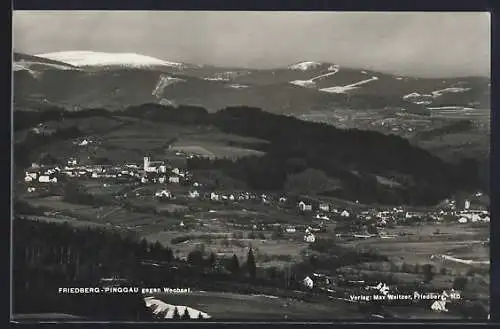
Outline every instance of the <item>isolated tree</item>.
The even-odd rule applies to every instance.
[[[188,309],[186,308],[183,315],[182,315],[181,319],[185,320],[190,319],[191,319],[191,318],[189,314]]]
[[[204,318],[201,312],[199,312],[198,315],[198,319],[204,319]]]
[[[214,252],[211,252],[209,256],[207,261],[209,266],[214,266],[216,263],[216,256]]]
[[[197,249],[188,253],[187,259],[190,264],[195,265],[202,265],[203,261],[203,255],[201,251]]]
[[[235,275],[239,273],[240,267],[239,261],[237,256],[233,254],[233,256],[229,265],[229,271]]]
[[[173,315],[172,319],[180,319],[180,317],[177,307],[176,308],[175,306]]]
[[[247,257],[247,269],[249,274],[251,278],[255,278],[256,276],[256,264],[255,259],[252,248],[250,248]]]
[[[174,258],[173,250],[170,248],[166,248],[164,251],[164,258],[167,262],[171,262]]]
[[[434,276],[433,267],[431,264],[426,264],[422,266],[422,269],[424,277],[424,282],[427,283],[431,282]]]

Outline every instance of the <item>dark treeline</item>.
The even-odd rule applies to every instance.
[[[330,253],[323,256],[306,259],[289,267],[260,269],[256,265],[257,258],[250,249],[245,260],[241,261],[235,256],[221,259],[199,247],[190,252],[186,261],[176,258],[173,250],[158,243],[150,243],[131,232],[121,232],[98,228],[73,227],[68,224],[52,223],[15,218],[13,229],[13,279],[14,313],[67,313],[99,320],[150,320],[152,315],[145,307],[141,293],[112,295],[94,294],[60,294],[58,288],[73,287],[102,287],[101,278],[119,277],[126,280],[125,287],[190,287],[194,289],[225,291],[240,293],[260,293],[264,291],[275,294],[302,290],[301,279],[316,270],[336,271],[340,267],[367,261],[386,259],[374,253],[366,253],[337,247],[333,241],[323,243],[319,241],[312,245],[312,249]]]
[[[95,294],[67,295],[58,293],[59,287],[98,287],[100,278],[109,277],[118,273],[128,278],[132,283],[136,280],[134,276],[137,266],[136,257],[168,258],[169,253],[164,250],[159,250],[146,243],[138,244],[133,238],[121,236],[115,233],[92,229],[78,229],[65,225],[50,223],[40,223],[19,219],[14,221],[13,252],[13,277],[14,313],[41,313],[48,312],[72,314],[100,319],[147,320],[150,315],[139,295],[100,296]]]
[[[74,117],[119,115],[184,125],[212,125],[224,132],[266,140],[271,143],[260,147],[267,155],[260,157],[246,157],[235,160],[221,159],[210,161],[197,159],[190,161],[190,169],[217,169],[257,190],[282,190],[289,176],[302,172],[309,168],[321,170],[329,177],[342,180],[342,188],[323,192],[327,195],[370,203],[427,205],[434,204],[458,190],[471,190],[479,188],[478,163],[473,159],[466,159],[457,165],[446,163],[426,151],[411,145],[406,139],[377,132],[354,129],[344,130],[326,124],[307,122],[288,116],[273,114],[256,108],[234,107],[210,113],[202,107],[188,106],[170,107],[157,104],[146,104],[127,108],[118,112],[108,112],[103,109],[93,109],[57,114],[62,110],[52,110],[52,116]],[[394,178],[403,185],[400,189],[387,188],[377,182],[375,175]],[[38,116],[32,123],[40,119]]]

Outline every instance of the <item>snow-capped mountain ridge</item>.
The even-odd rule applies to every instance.
[[[111,53],[88,51],[64,51],[62,52],[58,52],[42,54],[37,54],[36,56],[66,63],[78,67],[91,67],[114,66],[137,67],[141,68],[148,67],[162,66],[171,67],[182,69],[186,66],[186,64],[175,62],[161,60],[157,58],[135,53]]]
[[[312,61],[305,61],[297,63],[291,65],[287,68],[294,70],[300,70],[305,71],[307,70],[316,68],[322,65],[323,65],[323,63]]]

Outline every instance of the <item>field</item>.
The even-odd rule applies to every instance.
[[[414,227],[398,227],[386,230],[388,234],[407,234],[404,236],[388,239],[373,238],[342,242],[346,246],[375,251],[389,257],[389,262],[383,263],[365,263],[353,268],[347,267],[340,270],[355,279],[361,274],[371,276],[390,275],[400,284],[410,284],[423,281],[422,265],[427,264],[432,265],[434,275],[431,283],[421,284],[422,291],[439,291],[451,288],[455,277],[466,277],[468,282],[461,296],[471,300],[481,300],[487,303],[490,297],[489,287],[490,283],[489,264],[465,264],[438,257],[444,255],[462,259],[489,262],[489,247],[482,244],[489,236],[489,228],[486,224],[481,227],[475,227],[471,225],[449,224],[427,224]],[[418,266],[421,270],[416,273]]]
[[[113,163],[122,163],[126,162],[141,163],[143,155],[154,154],[154,160],[165,160],[170,162],[186,158],[191,155],[212,158],[234,158],[251,155],[260,155],[264,153],[253,149],[255,145],[266,144],[262,140],[223,133],[214,128],[206,127],[168,125],[145,121],[139,121],[126,118],[111,119],[93,118],[87,118],[81,122],[74,120],[61,123],[57,122],[47,123],[47,127],[54,128],[69,127],[75,125],[84,133],[84,137],[93,142],[85,146],[80,146],[71,141],[57,141],[48,145],[41,146],[40,153],[48,153],[64,161],[69,153],[78,159],[79,163],[90,163],[96,158],[104,158]],[[17,133],[19,141],[24,138],[22,133]]]

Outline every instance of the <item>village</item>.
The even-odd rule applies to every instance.
[[[457,206],[457,200],[444,200],[440,206],[429,209],[411,210],[403,207],[381,208],[359,206],[357,201],[346,207],[339,206],[320,198],[310,198],[280,194],[264,193],[256,193],[248,191],[220,191],[212,188],[208,189],[196,180],[188,170],[170,166],[166,161],[154,161],[148,156],[144,156],[142,164],[130,163],[115,165],[78,164],[77,158],[71,158],[63,165],[32,164],[25,172],[24,182],[28,193],[35,193],[52,185],[64,184],[69,181],[90,180],[102,183],[103,190],[113,184],[134,184],[135,195],[166,201],[179,199],[209,201],[214,204],[227,205],[249,202],[256,203],[288,212],[293,212],[305,219],[301,225],[272,225],[287,233],[304,232],[303,240],[313,244],[316,232],[325,232],[325,228],[329,222],[349,222],[351,225],[336,225],[336,238],[356,238],[360,239],[373,238],[388,239],[396,236],[386,234],[384,228],[399,224],[418,222],[454,222],[462,224],[481,222],[486,223],[490,222],[489,211],[483,207],[471,207],[471,201],[467,199]],[[150,186],[158,187],[151,195],[141,194],[140,190]],[[92,142],[85,139],[77,143],[82,147]],[[252,224],[251,229],[259,229],[258,225]],[[129,195],[125,194],[119,197],[126,199]],[[475,196],[481,196],[482,192],[477,192]],[[180,194],[174,193],[174,189],[180,191]],[[185,226],[181,220],[180,227]],[[236,225],[241,227],[246,225]]]
[[[188,261],[190,252],[201,246],[213,251],[216,257],[222,259],[235,255],[244,262],[248,248],[253,248],[260,266],[266,271],[275,264],[286,267],[304,257],[313,257],[317,252],[318,242],[334,240],[344,246],[358,248],[386,248],[394,240],[387,253],[392,255],[403,244],[420,242],[443,243],[443,247],[413,260],[402,251],[409,262],[446,262],[470,267],[483,266],[483,262],[460,258],[444,252],[447,241],[461,239],[459,235],[475,225],[485,226],[490,220],[488,208],[472,200],[484,196],[480,191],[468,198],[444,200],[436,207],[421,207],[364,205],[355,200],[351,202],[325,197],[228,188],[206,184],[203,178],[184,167],[173,165],[165,160],[156,160],[149,155],[142,156],[142,161],[129,161],[117,164],[95,164],[74,155],[61,163],[35,163],[25,169],[24,176],[18,183],[21,197],[35,205],[39,203],[53,209],[39,218],[78,218],[78,214],[88,212],[84,221],[113,228],[136,230],[151,240],[176,248],[176,257]],[[347,267],[336,273],[328,271],[311,271],[298,279],[303,288],[341,301],[360,302],[349,297],[371,293],[370,283],[384,280],[379,276],[368,279],[365,268],[351,269]],[[91,205],[84,209],[79,207],[77,199],[65,204],[52,198],[64,198],[67,186],[73,184],[85,186],[88,193],[98,196],[105,195],[111,199],[111,203]],[[448,312],[444,304],[433,300],[431,310],[438,312]],[[422,275],[407,271],[402,261],[390,260],[406,275]],[[73,142],[79,147],[85,147],[93,143],[89,138]],[[177,156],[191,158],[197,155],[178,152]],[[392,276],[394,269],[378,269]],[[460,268],[454,276],[467,272],[467,268]],[[95,214],[88,207],[103,210]],[[117,215],[125,208],[131,211]],[[450,284],[440,284],[446,288]]]

